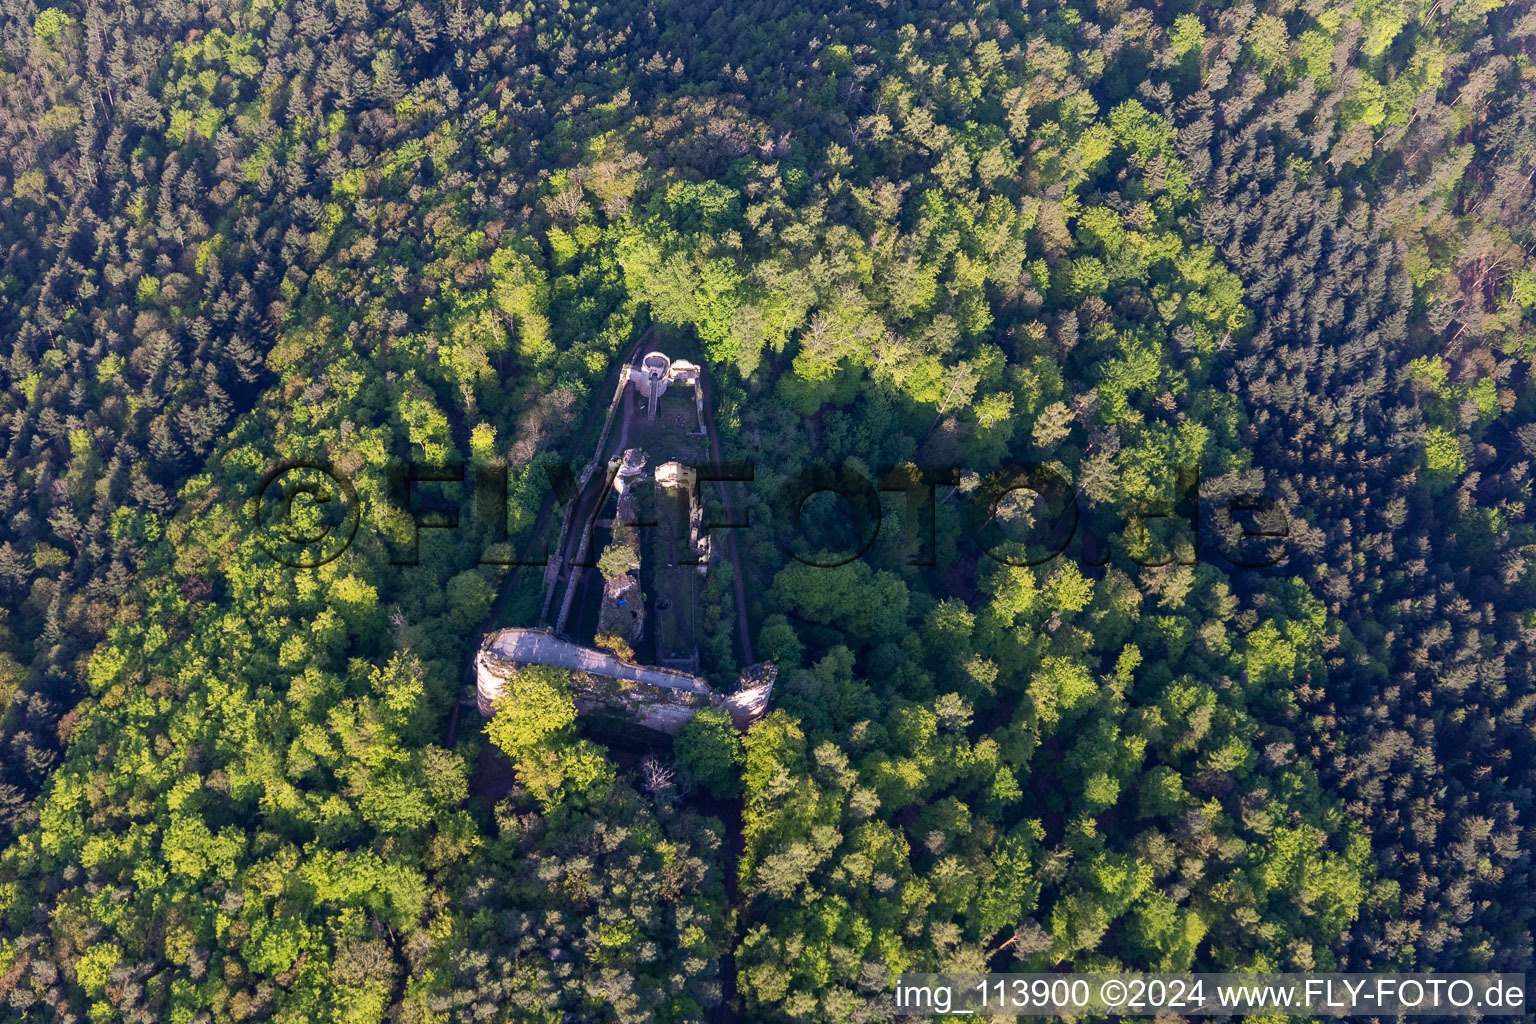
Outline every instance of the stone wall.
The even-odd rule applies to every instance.
[[[620,709],[638,725],[670,735],[705,707],[728,710],[736,727],[743,730],[768,710],[777,670],[770,662],[754,666],[743,674],[740,688],[733,694],[718,694],[696,675],[672,669],[626,663],[606,651],[570,643],[543,629],[507,629],[488,635],[476,657],[477,705],[482,715],[492,716],[497,701],[504,695],[507,682],[522,665],[549,665],[571,670],[573,698],[579,710]]]

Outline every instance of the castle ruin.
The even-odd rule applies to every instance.
[[[718,693],[701,678],[697,632],[699,590],[711,563],[712,549],[696,467],[708,455],[701,367],[653,350],[622,370],[595,460],[582,475],[580,499],[568,504],[558,554],[546,572],[546,615],[563,586],[564,594],[554,628],[502,629],[485,637],[475,661],[477,707],[488,717],[521,665],[549,665],[569,669],[577,710],[617,712],[639,727],[670,734],[706,707],[726,710],[740,730],[767,712],[777,671],[771,663],[754,664],[742,672],[733,693]],[[600,566],[604,583],[596,600],[583,588],[588,569]],[[673,385],[692,390],[692,407],[664,397]],[[607,530],[611,539],[599,560],[590,563],[598,530]],[[655,665],[639,664],[633,650],[643,645],[654,652]],[[605,449],[615,414],[622,414],[617,442]],[[574,633],[595,638],[592,646],[565,635],[574,610]],[[651,473],[645,445],[666,457]],[[642,565],[649,581],[642,592]],[[606,464],[604,475],[591,471]]]
[[[600,709],[624,713],[637,725],[670,735],[703,709],[720,709],[730,714],[733,724],[742,731],[766,712],[776,677],[776,666],[765,662],[743,671],[737,691],[729,694],[718,693],[701,678],[685,671],[627,663],[611,653],[561,639],[548,630],[511,628],[495,632],[485,638],[476,657],[477,706],[489,718],[510,680],[522,666],[545,665],[570,670],[573,699],[581,713]]]
[[[639,365],[627,367],[627,380],[646,403],[648,420],[654,421],[657,417],[660,399],[672,383],[677,382],[692,388],[697,418],[697,435],[707,434],[704,422],[702,390],[700,386],[701,367],[687,360],[671,360],[663,352],[651,351],[642,358]]]

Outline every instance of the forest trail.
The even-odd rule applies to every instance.
[[[726,889],[728,924],[727,941],[722,951],[720,963],[721,1001],[707,1012],[707,1024],[735,1024],[741,1017],[738,1008],[738,984],[735,951],[737,941],[740,881],[737,870],[745,847],[745,838],[742,831],[742,816],[743,802],[741,798],[720,799],[707,795],[697,795],[691,798],[702,813],[719,817],[723,826],[724,880]]]

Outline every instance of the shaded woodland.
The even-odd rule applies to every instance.
[[[755,1021],[879,1020],[872,1000],[903,970],[1525,970],[1531,961],[1536,732],[1536,534],[1527,516],[1536,451],[1536,11],[1527,0],[1192,3],[507,3],[455,0],[0,3],[0,1001],[20,1021]],[[584,460],[621,360],[650,325],[694,345],[708,368],[723,457],[755,463],[738,542],[755,652],[780,666],[774,711],[743,736],[706,714],[643,759],[585,731],[558,671],[522,677],[489,723],[454,708],[482,628],[538,616],[539,569],[488,566],[478,556],[504,534],[515,549],[553,539],[560,508],[544,466]],[[954,465],[959,486],[936,489],[933,551],[898,493],[866,554],[834,569],[804,564],[780,543],[776,487],[827,462],[891,480]],[[251,526],[248,501],[278,459],[325,459],[355,483],[364,509],[356,544],[320,569],[279,565]],[[1040,463],[1072,484],[1082,529],[1059,559],[1015,566],[979,550],[972,508],[1007,461]],[[458,531],[421,531],[419,565],[393,564],[415,528],[391,500],[390,465],[405,460],[507,470],[507,507],[467,506]],[[706,675],[735,678],[734,568],[722,560],[708,574],[700,639]],[[1006,551],[1025,552],[1046,516],[1018,493],[989,510]],[[840,504],[806,504],[807,535],[850,544]],[[1254,542],[1220,506],[1250,499],[1284,541]],[[1176,509],[1198,473],[1199,535]],[[1242,545],[1274,555],[1256,569],[1217,556]],[[487,797],[486,765],[509,764],[507,783]]]

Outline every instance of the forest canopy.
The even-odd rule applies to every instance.
[[[1536,539],[1528,514],[1536,434],[1536,10],[1528,0],[1252,0],[1234,5],[893,0],[889,3],[210,0],[206,3],[0,0],[0,1000],[25,1022],[864,1022],[901,971],[1524,971],[1534,958]],[[487,630],[539,619],[544,570],[509,556],[550,547],[630,353],[647,341],[703,365],[718,459],[756,467],[750,483],[732,483],[732,550],[700,582],[699,672],[725,686],[756,656],[778,666],[771,711],[742,733],[719,711],[638,746],[583,715],[570,671],[523,671],[487,719],[463,702],[467,668]],[[251,525],[252,496],[281,463],[330,466],[356,493],[307,491],[302,517],[356,508],[356,540],[324,565],[285,565]],[[808,501],[788,524],[779,485],[829,465],[876,483],[881,528],[859,556],[830,568],[780,542],[786,533],[846,542],[850,502]],[[1054,513],[988,482],[1024,463],[1065,482],[1079,526],[1057,558],[1022,558]],[[418,527],[469,489],[429,474],[400,486],[402,462],[506,482],[501,503],[463,502],[456,529]],[[601,572],[628,573],[633,553],[610,548]]]

